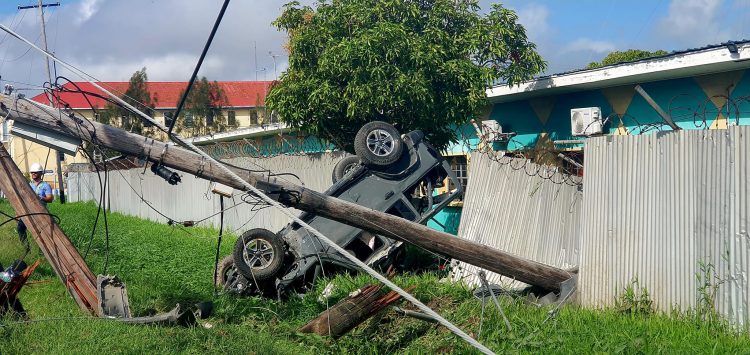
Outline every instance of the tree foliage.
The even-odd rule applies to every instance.
[[[358,128],[369,121],[378,120],[390,122],[403,132],[420,129],[424,131],[432,143],[441,148],[456,140],[454,128],[479,115],[486,102],[485,88],[501,80],[513,84],[530,79],[545,68],[545,63],[535,50],[514,12],[497,4],[485,15],[481,15],[477,0],[346,0],[330,1],[322,0],[315,9],[291,1],[273,25],[289,34],[289,67],[271,89],[266,104],[291,126],[329,140],[340,147],[351,151],[351,142]]]
[[[224,91],[216,81],[208,81],[206,77],[203,77],[194,83],[186,100],[184,110],[178,122],[175,127],[178,133],[187,132],[192,136],[197,135],[202,135],[219,132],[226,130],[228,126],[227,119],[222,113],[222,108],[228,105],[228,100]],[[181,98],[184,94],[184,90],[180,94]]]
[[[591,69],[611,65],[643,59],[659,56],[663,56],[669,53],[663,50],[658,50],[653,52],[642,50],[630,49],[625,51],[614,51],[610,53],[599,62],[592,62],[587,65],[586,69]]]
[[[157,99],[152,96],[147,86],[148,78],[145,67],[133,74],[129,81],[128,87],[125,92],[121,97],[124,101],[140,110],[148,115],[153,117],[155,107]],[[147,123],[144,126],[144,120],[138,115],[123,107],[108,104],[104,111],[100,113],[99,118],[102,123],[109,124],[119,124],[120,127],[131,132],[144,135],[149,135],[153,133],[143,128],[151,126]]]

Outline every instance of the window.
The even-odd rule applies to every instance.
[[[0,142],[8,142],[10,139],[10,125],[9,121],[6,119],[2,121],[2,126],[0,130]]]
[[[465,192],[467,187],[468,181],[468,160],[466,155],[458,155],[449,157],[447,159],[450,164],[451,168],[462,185]],[[451,190],[455,189],[455,186],[447,186]],[[452,185],[452,182],[449,181],[449,184]]]
[[[214,110],[209,110],[208,114],[206,118],[206,125],[209,127],[213,127],[214,125],[214,119],[215,115]]]
[[[237,126],[236,115],[235,111],[231,110],[227,112],[228,118],[227,123],[228,121],[228,125],[232,127],[236,127]]]
[[[255,110],[251,110],[250,113],[250,125],[257,125],[258,123],[258,112]]]
[[[272,111],[269,116],[269,123],[278,123],[279,121],[278,117],[275,112]]]
[[[398,216],[411,221],[415,221],[417,219],[417,215],[401,200],[398,200],[390,209],[385,212],[392,215]]]
[[[172,111],[165,111],[164,114],[164,118],[165,126],[169,127],[172,124],[174,112]]]
[[[190,112],[186,112],[184,118],[184,125],[186,128],[190,128],[194,126],[194,117],[192,113]]]
[[[463,187],[465,194],[468,183],[468,166],[469,160],[467,155],[453,155],[444,157],[449,164],[450,167]],[[446,177],[443,186],[435,190],[439,194],[454,190],[457,187]],[[462,206],[463,202],[461,197],[459,197],[448,205],[450,206]]]

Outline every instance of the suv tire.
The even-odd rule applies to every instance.
[[[404,144],[398,131],[391,125],[385,122],[379,121],[374,121],[364,125],[357,133],[354,142],[354,149],[356,154],[365,165],[386,166],[396,162],[401,156]]]
[[[215,281],[215,285],[220,288],[225,288],[225,285],[229,283],[234,276],[233,273],[236,272],[236,268],[234,266],[233,255],[228,255],[219,261]]]
[[[348,156],[339,161],[335,166],[333,170],[332,177],[332,181],[334,184],[340,180],[350,172],[357,168],[360,164],[360,159],[356,156]]]
[[[255,282],[269,279],[275,276],[281,268],[284,256],[284,248],[283,241],[274,233],[266,229],[257,228],[246,231],[237,241],[233,253],[234,263],[239,273],[249,280]]]

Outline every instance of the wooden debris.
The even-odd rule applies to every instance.
[[[367,285],[351,294],[347,297],[318,316],[300,329],[301,333],[314,333],[323,336],[329,335],[335,338],[345,334],[374,315],[380,312],[402,298],[396,291],[391,291],[385,294],[381,294],[382,285]],[[411,291],[414,287],[413,286],[406,289],[407,292]]]
[[[4,315],[11,309],[18,313],[22,314],[25,313],[20,301],[18,299],[18,295],[26,282],[30,276],[39,265],[41,260],[37,260],[34,264],[22,271],[18,277],[14,278],[11,282],[7,283],[0,281],[0,316]]]

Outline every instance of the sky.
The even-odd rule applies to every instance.
[[[530,38],[548,64],[547,75],[585,67],[589,62],[601,60],[610,51],[633,49],[673,51],[750,38],[750,0],[508,0],[501,4],[516,11]],[[188,81],[223,2],[219,0],[59,0],[61,6],[45,8],[48,49],[58,57],[103,81],[127,81],[134,71],[146,67],[149,81]],[[233,0],[230,4],[199,74],[211,80],[273,80],[287,68],[287,54],[283,47],[287,35],[274,29],[271,23],[280,13],[285,0]],[[39,89],[47,79],[43,56],[19,41],[0,32],[0,86],[11,83],[18,89]],[[5,0],[0,3],[0,23],[41,46],[41,27],[38,9],[18,10],[18,5],[38,4],[33,0]],[[56,73],[77,81],[82,80],[59,66]],[[495,1],[481,0],[480,4],[485,12]]]

